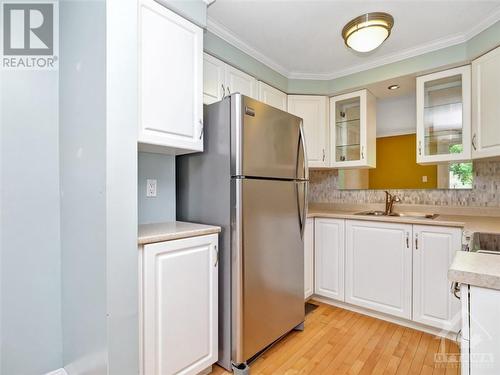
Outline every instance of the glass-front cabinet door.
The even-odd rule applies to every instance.
[[[361,90],[351,93],[337,96],[330,98],[330,123],[331,145],[331,165],[335,168],[368,168],[376,166],[375,153],[376,155],[376,126],[375,99],[369,91],[365,90]]]
[[[470,65],[422,76],[417,77],[417,163],[437,163],[451,161],[469,160],[471,156],[470,138],[471,130],[471,76]]]

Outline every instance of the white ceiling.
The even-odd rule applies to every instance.
[[[500,19],[500,0],[420,1],[395,0],[391,1],[352,1],[256,0],[216,0],[208,9],[208,29],[245,52],[289,78],[320,79],[330,79],[364,70],[466,41]],[[392,14],[395,20],[392,34],[381,47],[367,54],[360,54],[346,48],[340,35],[343,27],[348,21],[361,14],[375,11],[380,11]]]

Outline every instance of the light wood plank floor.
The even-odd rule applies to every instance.
[[[306,374],[436,374],[444,375],[459,374],[459,349],[455,343],[449,340],[441,339],[422,332],[314,301],[319,307],[306,317],[304,332],[292,332],[251,364],[251,375]],[[450,361],[444,363],[435,360],[435,354],[447,354]],[[213,375],[230,374],[221,368],[214,365]]]

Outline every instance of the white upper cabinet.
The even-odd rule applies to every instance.
[[[204,52],[203,61],[203,104],[210,104],[222,100],[224,97],[237,92],[255,99],[258,99],[258,93],[257,80],[253,77]]]
[[[345,295],[345,302],[411,320],[412,308],[412,248],[411,243],[412,225],[406,224],[383,223],[364,221],[346,220]]]
[[[329,138],[328,117],[328,98],[323,96],[297,95],[288,95],[288,112],[297,116],[303,119],[303,123],[306,142],[306,149],[309,167],[329,167],[329,150],[328,142]]]
[[[306,225],[304,233],[304,291],[306,300],[312,295],[314,291],[314,219],[308,218],[306,221]]]
[[[499,47],[480,57],[472,62],[472,95],[473,99],[472,106],[472,158],[479,158],[500,156],[500,66],[500,47]]]
[[[142,375],[196,375],[217,361],[218,357],[218,257],[217,252],[218,236],[214,234],[145,245],[141,250],[142,271],[141,279],[142,311]]]
[[[471,156],[471,122],[471,80],[470,65],[417,77],[416,85],[417,109],[417,163],[433,163],[469,160]]]
[[[345,234],[345,220],[324,218],[316,218],[314,226],[315,228],[315,294],[321,296],[331,298],[337,300],[344,301],[344,262],[345,244],[344,240]]]
[[[457,332],[460,327],[460,301],[450,293],[450,283],[447,277],[448,270],[454,258],[456,251],[460,250],[462,233],[460,228],[414,225],[413,230],[414,239],[413,256],[413,317],[414,321],[449,331]]]
[[[287,94],[263,82],[258,81],[258,100],[262,102],[287,112]]]
[[[203,60],[203,104],[210,104],[221,100],[225,95],[225,63],[218,59],[208,54],[204,53]]]
[[[232,93],[238,93],[252,98],[257,99],[257,80],[253,77],[231,66],[226,64],[225,71],[226,95],[230,95]]]
[[[331,149],[330,153],[331,157],[331,166],[335,168],[376,168],[376,98],[367,90],[360,90],[355,92],[337,96],[330,98],[330,121]]]
[[[203,88],[203,34],[202,29],[169,10],[153,0],[140,0],[139,33],[139,129],[138,140],[140,149],[175,154],[203,150]]]

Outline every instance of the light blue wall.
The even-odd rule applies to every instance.
[[[138,113],[138,79],[137,0],[107,0],[106,28],[107,32],[106,67],[107,71],[106,84],[106,168],[106,245],[107,309],[108,375],[138,375],[139,369],[138,267],[137,228],[138,219],[137,210],[137,135]]]
[[[105,374],[107,365],[106,280],[106,72],[106,0],[86,1],[60,1],[60,105],[59,109],[60,147],[62,277],[63,364],[69,374]]]
[[[0,84],[1,124],[1,218],[0,278],[1,356],[0,373],[7,375],[39,375],[61,367],[62,342],[61,337],[61,271],[59,183],[58,77],[58,71],[2,71]]]
[[[202,0],[155,0],[169,8],[173,11],[201,27],[206,28],[207,4]]]
[[[288,79],[262,63],[233,46],[214,34],[208,31],[205,31],[204,36],[204,50],[210,54],[247,73],[281,90],[286,91],[288,90]]]
[[[138,155],[138,210],[139,224],[172,221],[176,219],[176,213],[175,202],[176,198],[175,183],[175,156],[140,152]],[[146,197],[146,179],[157,179],[157,197]]]

